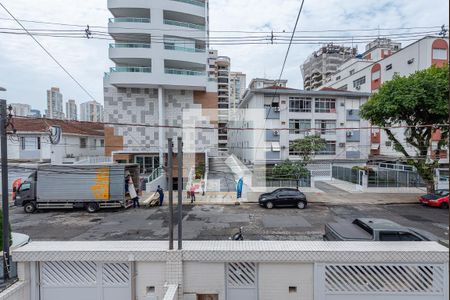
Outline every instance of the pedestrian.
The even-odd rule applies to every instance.
[[[161,188],[159,184],[156,192],[159,194],[159,206],[162,206],[163,205],[164,197],[164,192],[162,188]]]
[[[192,185],[190,191],[191,205],[194,201],[195,203],[196,198],[195,200],[195,189],[194,185]]]
[[[129,175],[127,176],[128,182],[128,192],[132,201],[133,201],[133,208],[140,208],[139,199],[139,198],[135,189],[133,181],[131,176]]]

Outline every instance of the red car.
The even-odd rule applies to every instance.
[[[420,202],[425,205],[435,207],[439,207],[445,209],[449,208],[449,195],[446,196],[438,198],[426,198],[422,197],[420,198]]]

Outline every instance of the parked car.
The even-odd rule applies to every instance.
[[[292,188],[279,188],[270,193],[265,193],[259,196],[259,205],[270,209],[274,207],[285,207],[289,206],[296,207],[300,209],[304,209],[307,205],[307,201],[306,197],[303,193],[296,189]]]
[[[389,220],[383,219],[359,218],[350,223],[345,223],[341,222],[335,223],[329,223],[325,225],[325,235],[323,236],[324,240],[335,241],[423,241],[438,240],[438,238],[427,232],[417,229],[403,226]]]
[[[448,208],[448,200],[449,190],[447,189],[438,189],[432,194],[428,194],[420,196],[419,200],[422,204],[435,207]]]

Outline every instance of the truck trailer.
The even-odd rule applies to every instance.
[[[99,165],[39,165],[20,185],[15,191],[14,200],[14,205],[24,207],[25,213],[33,213],[36,209],[77,208],[84,208],[91,213],[95,212],[101,208],[112,208],[129,207],[132,202],[126,190],[126,177],[131,175],[136,191],[139,190],[139,166],[136,164],[101,164]]]

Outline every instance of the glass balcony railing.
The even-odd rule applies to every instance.
[[[195,24],[193,23],[176,21],[174,20],[164,19],[164,24],[168,25],[172,25],[182,27],[193,28],[191,29],[205,30],[205,26],[203,25]]]
[[[205,6],[205,2],[201,1],[193,0],[175,0],[173,1],[188,3],[188,4],[192,4],[198,6],[203,7]]]
[[[143,18],[125,17],[119,17],[117,18],[111,18],[109,19],[109,23],[122,23],[126,22],[133,23],[150,23],[150,18]]]
[[[165,69],[165,73],[168,74],[180,75],[197,76],[203,76],[207,74],[203,71],[197,71],[185,69],[166,68]]]
[[[169,44],[165,44],[164,46],[166,50],[171,50],[188,52],[203,53],[206,51],[205,49],[188,47],[181,46]]]
[[[111,48],[151,48],[151,44],[149,43],[113,43],[108,46]]]
[[[118,72],[122,72],[139,73],[151,73],[151,67],[113,67],[109,69],[111,73]]]

